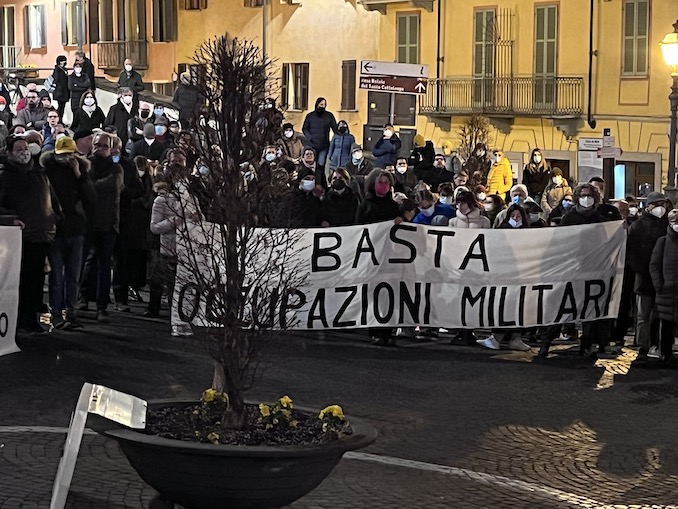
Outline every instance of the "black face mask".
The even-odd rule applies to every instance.
[[[346,184],[342,179],[338,179],[333,181],[331,186],[333,190],[337,191],[341,191],[345,189],[346,188]]]
[[[338,129],[339,132],[342,133],[342,134],[347,132],[348,130],[349,129],[345,126],[340,126]]]
[[[324,107],[317,107],[316,110],[317,113],[322,114],[326,111],[326,108]]]

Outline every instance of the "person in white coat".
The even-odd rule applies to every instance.
[[[475,194],[469,191],[462,191],[456,195],[456,217],[449,219],[449,226],[454,228],[485,229],[492,228],[488,218],[481,214],[480,205]]]

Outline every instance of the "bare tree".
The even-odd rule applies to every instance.
[[[177,220],[177,309],[182,320],[192,323],[195,335],[215,362],[214,388],[225,392],[229,398],[229,407],[222,419],[223,428],[242,429],[245,424],[244,392],[253,384],[263,351],[278,334],[270,331],[293,326],[294,315],[286,312],[302,294],[297,289],[304,285],[305,277],[294,268],[300,264],[297,243],[301,236],[301,231],[270,226],[289,226],[291,218],[287,201],[290,187],[265,163],[260,163],[271,125],[257,121],[261,105],[272,79],[269,72],[272,63],[252,43],[223,36],[202,43],[193,60],[201,69],[195,85],[205,102],[205,117],[197,127],[198,158],[210,169],[207,177],[191,181],[188,177],[178,178],[173,191]]]
[[[461,124],[459,132],[459,139],[460,143],[458,153],[462,159],[467,161],[478,143],[483,143],[489,150],[490,138],[490,130],[491,126],[489,120],[485,117],[481,115],[473,115]]]

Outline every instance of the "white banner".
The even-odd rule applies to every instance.
[[[245,308],[239,312],[244,324],[268,328],[325,329],[412,326],[416,325],[459,329],[528,327],[616,317],[622,288],[626,238],[621,222],[566,227],[510,230],[469,230],[387,222],[377,224],[326,229],[290,230],[261,230],[249,240],[248,274],[242,290],[248,297]],[[174,299],[173,324],[190,322],[199,326],[215,326],[221,308],[218,287],[225,280],[213,277],[214,272],[224,273],[223,258],[210,256],[204,248],[206,238],[213,248],[219,246],[217,228],[209,223],[188,228],[193,256],[202,253],[200,268],[185,261],[185,253],[180,253]],[[283,258],[285,239],[295,241],[292,257]],[[304,280],[297,287],[290,282]],[[291,280],[293,273],[303,277]]]
[[[21,265],[22,241],[21,228],[14,226],[0,226],[0,356],[20,351],[15,342],[18,308],[19,281]]]

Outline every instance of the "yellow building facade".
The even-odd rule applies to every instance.
[[[516,1],[438,0],[429,2],[417,1],[362,0],[365,6],[379,11],[382,17],[379,59],[398,61],[398,42],[394,37],[404,17],[417,16],[420,25],[419,54],[432,70],[427,96],[420,98],[416,128],[437,146],[448,140],[455,146],[459,144],[458,127],[470,114],[479,113],[489,118],[492,125],[491,144],[508,154],[518,180],[532,149],[538,147],[551,162],[575,180],[586,180],[602,167],[602,158],[591,163],[591,151],[580,152],[582,138],[602,138],[606,129],[622,152],[608,177],[616,175],[614,196],[642,195],[665,186],[668,163],[670,73],[663,60],[659,43],[678,16],[678,4],[673,0],[618,0]],[[589,35],[592,40],[592,50],[589,99]]]
[[[286,107],[286,119],[300,131],[305,114],[312,110],[316,97],[326,97],[329,109],[337,118],[346,120],[357,139],[361,139],[364,121],[362,110],[367,100],[367,93],[357,88],[357,74],[361,58],[374,59],[378,56],[380,17],[378,13],[368,11],[353,0],[268,0],[265,15],[261,0],[209,0],[202,9],[181,9],[179,16],[179,43],[177,47],[177,60],[183,64],[189,64],[196,48],[204,39],[225,33],[250,40],[266,50],[266,54],[275,61],[276,74],[280,77],[278,89],[271,92]]]

